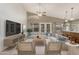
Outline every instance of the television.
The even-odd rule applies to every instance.
[[[6,36],[8,36],[18,34],[21,32],[21,24],[19,23],[8,20],[6,20]]]

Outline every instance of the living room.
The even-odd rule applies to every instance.
[[[79,30],[79,26],[78,28],[79,22],[78,14],[79,10],[79,3],[4,3],[0,4],[0,55],[79,55],[79,51],[78,53],[79,47],[79,36],[78,38],[79,32],[78,34]]]

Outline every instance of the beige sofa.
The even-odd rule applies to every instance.
[[[34,55],[35,54],[35,50],[34,47],[33,47],[31,42],[19,42],[17,46],[18,55]]]

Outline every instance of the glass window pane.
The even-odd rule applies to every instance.
[[[44,24],[41,24],[41,32],[44,32],[44,28],[45,28]]]
[[[34,24],[34,32],[39,32],[39,24]]]
[[[50,24],[47,24],[47,32],[50,32]]]

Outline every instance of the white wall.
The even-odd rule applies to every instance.
[[[24,8],[22,4],[10,4],[12,3],[8,4],[10,3],[6,4],[8,3],[4,4],[6,3],[2,4],[4,3],[0,4],[0,51],[4,48],[3,43],[5,35],[5,20],[9,20],[13,21],[26,25],[27,19],[26,21],[27,16],[26,18],[27,14],[26,16],[26,10],[25,12]]]

